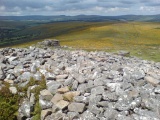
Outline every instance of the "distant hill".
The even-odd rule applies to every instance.
[[[31,16],[0,16],[0,20],[5,20],[22,21],[39,21],[54,22],[59,21],[57,22],[62,21],[95,21],[93,22],[98,21],[135,21],[152,22],[160,22],[160,14],[158,15],[130,15],[114,16],[106,16],[90,15],[85,15],[69,16],[62,15],[56,16],[42,16],[38,15],[34,16],[35,15]]]

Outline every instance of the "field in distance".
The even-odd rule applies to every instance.
[[[124,23],[114,23],[110,24],[104,23],[103,26],[93,26],[81,31],[77,31],[72,33],[56,37],[57,39],[61,40],[62,45],[72,46],[72,47],[85,49],[90,50],[100,50],[111,51],[111,52],[119,50],[125,50],[130,51],[132,55],[140,57],[144,59],[152,60],[160,62],[160,23],[150,23],[130,22],[126,22]]]
[[[70,46],[70,47],[78,49],[93,50],[102,50],[110,52],[112,52],[120,50],[126,50],[131,52],[131,55],[137,56],[143,58],[143,59],[152,60],[160,62],[160,23],[158,22],[73,22],[69,21],[71,22],[53,23],[46,24],[30,27],[20,31],[17,33],[20,37],[21,35],[25,36],[27,32],[28,34],[32,32],[32,37],[34,37],[34,35],[38,35],[32,39],[38,39],[35,41],[25,43],[21,42],[22,44],[17,45],[14,47],[20,47],[20,46],[24,47],[40,41],[45,38],[51,38],[60,40],[62,46],[63,45]]]

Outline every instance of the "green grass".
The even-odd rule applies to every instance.
[[[66,45],[77,49],[94,50],[102,50],[111,52],[114,51],[123,50],[127,50],[131,52],[131,55],[137,56],[141,58],[149,60],[153,60],[157,62],[160,62],[160,30],[156,28],[160,28],[160,23],[156,22],[157,23],[145,22],[58,22],[56,23],[50,23],[42,25],[27,28],[14,34],[21,36],[34,35],[33,39],[29,39],[25,38],[30,42],[26,42],[26,40],[23,41],[19,40],[21,41],[19,45],[13,46],[16,47],[25,47],[36,43],[45,39],[46,38],[58,39],[61,41],[61,45]]]

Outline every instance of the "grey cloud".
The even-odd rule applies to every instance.
[[[144,6],[148,6],[155,7],[157,10],[160,5],[160,0],[133,0],[135,1],[127,0],[0,0],[0,8],[5,7],[5,12],[0,11],[1,14],[5,14],[5,13],[9,14],[12,11],[14,11],[18,13],[23,15],[23,14],[27,15],[28,14],[42,14],[42,13],[46,15],[59,14],[67,14],[72,13],[76,14],[76,10],[77,12],[77,14],[84,14],[84,12],[90,14],[107,14],[104,12],[108,10],[106,9],[111,9],[118,8],[117,14],[128,14],[127,12],[125,13],[124,12],[126,8],[130,9],[129,14],[136,14],[139,13],[140,15],[139,7]],[[96,12],[96,8],[102,8],[97,10]],[[158,13],[158,14],[160,13],[156,12],[154,13]]]

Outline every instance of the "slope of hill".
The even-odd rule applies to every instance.
[[[27,21],[25,20],[30,21],[119,21],[123,20],[130,21],[149,21],[156,22],[160,21],[160,15],[129,15],[113,16],[107,16],[91,15],[85,15],[69,16],[62,15],[58,16],[42,16],[38,15],[40,16],[0,16],[0,20],[6,20],[23,21]]]
[[[127,50],[132,51],[132,54],[138,56],[148,59],[158,61],[160,60],[160,47],[159,49],[160,43],[160,22],[134,22],[130,20],[137,19],[143,21],[144,19],[147,21],[151,20],[154,17],[158,20],[159,18],[158,16],[151,16],[147,18],[146,16],[141,16],[143,17],[137,16],[129,15],[127,16],[114,16],[112,17],[115,21],[109,21],[93,22],[93,19],[87,22],[85,21],[78,21],[54,22],[48,21],[50,22],[44,21],[34,21],[36,20],[30,21],[0,21],[0,36],[0,46],[8,46],[16,44],[20,44],[21,47],[23,42],[27,47],[30,43],[27,42],[35,43],[38,42],[34,40],[42,40],[48,38],[56,38],[61,40],[62,45],[65,45],[77,48],[92,50],[107,50],[105,51]],[[99,16],[81,16],[71,16],[72,18],[81,20],[85,18],[86,20],[92,17],[95,19]],[[60,17],[66,17],[65,15]],[[120,19],[117,21],[114,19]],[[111,16],[110,19],[111,20]]]

